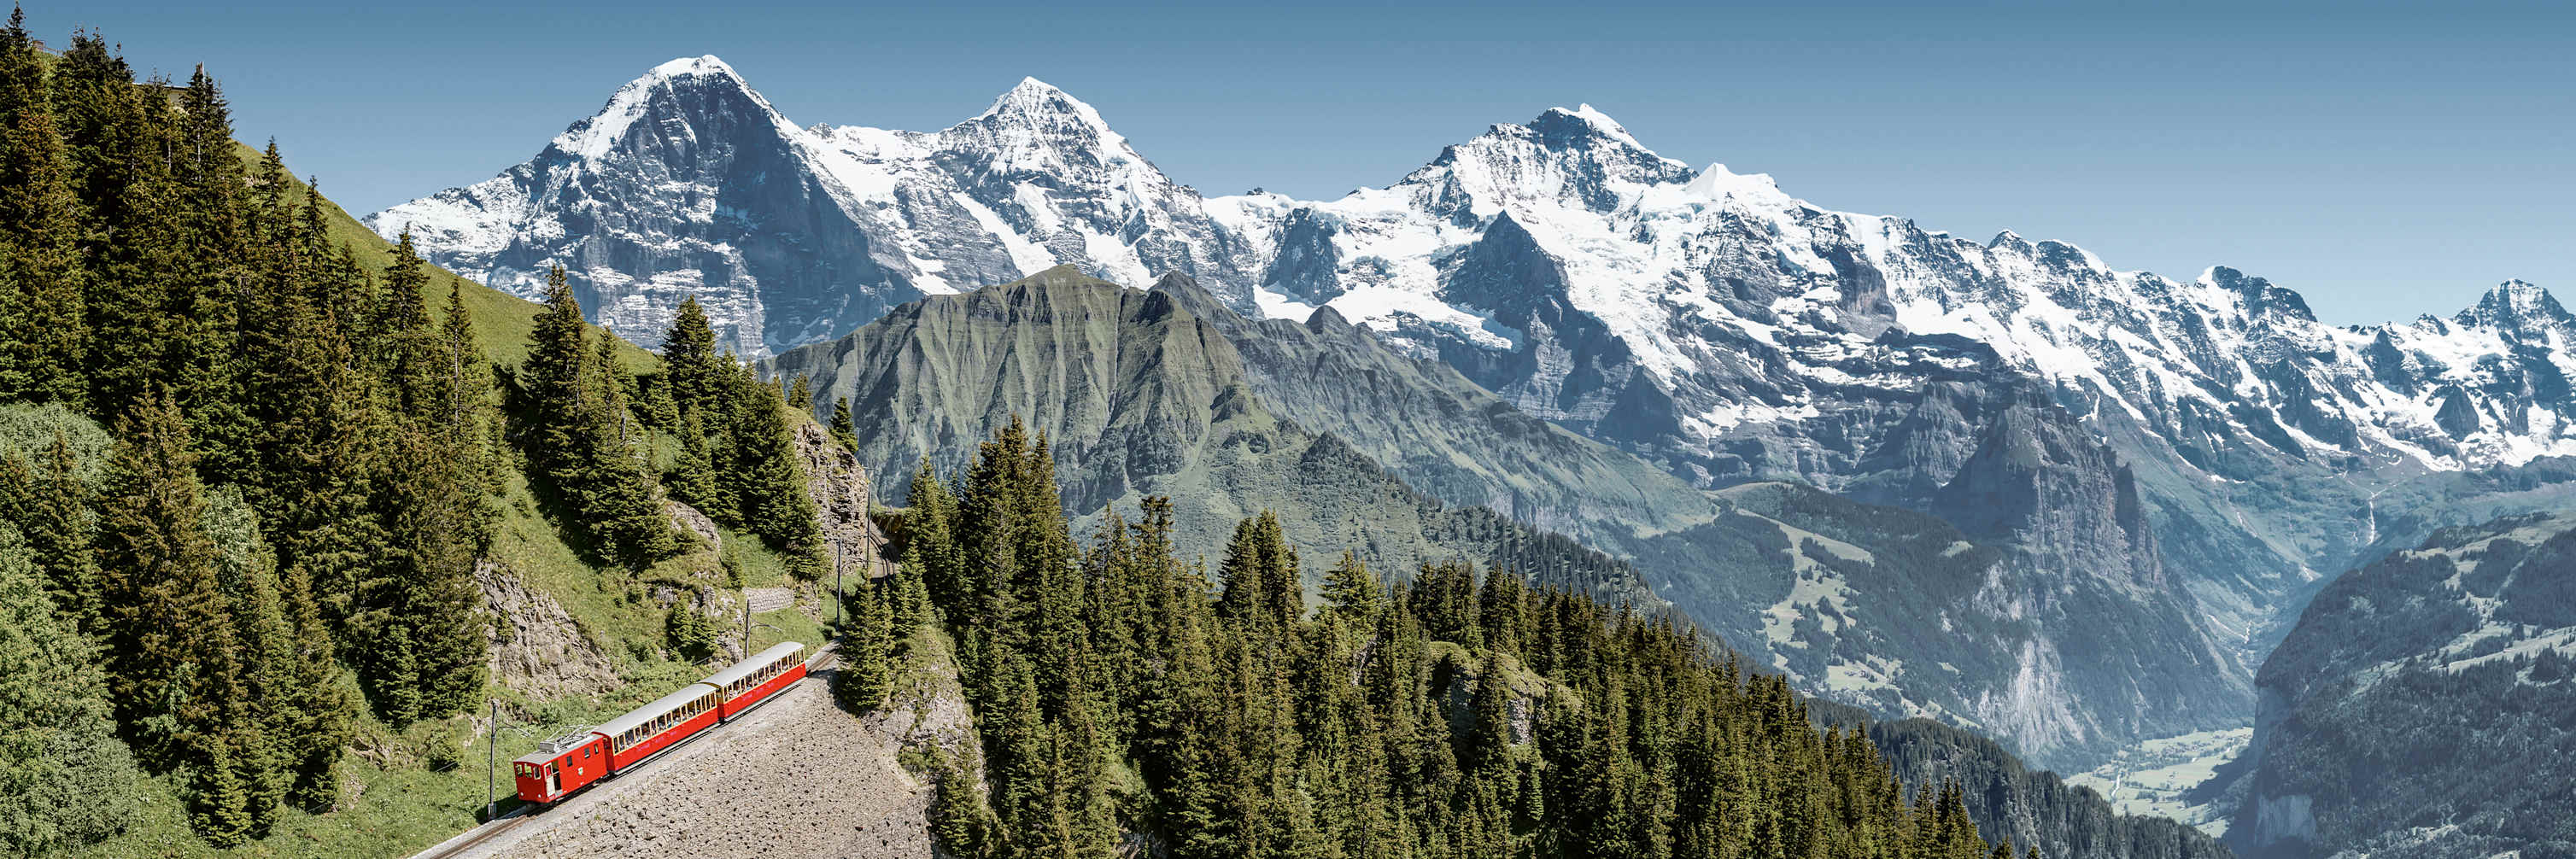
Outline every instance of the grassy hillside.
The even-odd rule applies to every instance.
[[[691,588],[706,589],[736,608],[717,623],[728,632],[739,628],[739,589],[787,585],[785,560],[753,537],[721,529],[724,550],[698,549],[641,571],[598,566],[583,557],[541,511],[537,497],[516,470],[498,500],[502,512],[482,576],[488,601],[496,591],[528,597],[549,611],[529,611],[516,595],[492,625],[496,650],[532,634],[554,637],[573,661],[596,669],[584,684],[541,682],[504,660],[488,694],[502,706],[498,751],[503,809],[511,808],[506,761],[565,731],[599,722],[659,696],[713,669],[675,659],[663,646],[666,599]],[[190,830],[179,786],[171,776],[149,780],[143,810],[126,834],[83,850],[84,857],[234,856],[405,856],[476,824],[485,799],[488,723],[479,713],[416,724],[401,732],[369,719],[340,765],[343,806],[324,815],[288,810],[269,838],[232,851],[215,851]],[[537,305],[440,270],[429,280],[424,297],[434,315],[443,311],[451,290],[460,290],[483,353],[506,368],[525,359]],[[0,411],[0,451],[49,443],[57,423],[81,440],[85,463],[93,469],[104,453],[106,433],[92,422],[61,410],[12,406]],[[818,645],[825,635],[808,602],[755,616],[749,646],[755,650],[786,639]],[[324,198],[330,234],[367,267],[380,272],[393,261],[394,247]],[[651,371],[660,362],[650,353],[619,341],[621,361],[631,372]],[[261,153],[244,145],[237,154],[255,166]]]
[[[493,361],[513,368],[525,359],[537,303],[484,286],[432,265],[434,272],[424,297],[434,316],[442,314],[450,292],[462,287],[466,308],[483,351]],[[352,249],[353,255],[371,270],[381,272],[393,262],[394,244],[373,233],[325,195],[322,199],[328,231],[333,240]],[[644,372],[659,366],[656,356],[621,339],[619,353],[629,371]],[[259,150],[237,143],[237,153],[248,167],[255,168],[264,157]],[[306,188],[304,178],[290,178],[298,194]],[[594,334],[606,334],[605,329],[594,328]]]

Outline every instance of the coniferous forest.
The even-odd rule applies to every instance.
[[[263,155],[234,142],[224,95],[201,68],[188,81],[141,80],[100,34],[80,32],[57,54],[37,46],[18,11],[0,37],[0,400],[0,593],[0,853],[42,853],[111,837],[130,819],[141,778],[174,783],[194,833],[215,848],[261,839],[287,808],[326,812],[340,799],[342,759],[361,727],[396,729],[482,707],[489,631],[475,577],[512,483],[524,482],[565,539],[604,570],[642,570],[687,546],[663,502],[677,496],[775,546],[799,576],[819,571],[820,535],[791,444],[782,392],[727,356],[675,347],[667,366],[588,325],[561,279],[534,314],[524,362],[496,364],[465,305],[476,288],[423,265],[405,237],[384,267],[365,265],[325,222],[337,210],[286,172],[273,143]],[[667,469],[650,454],[657,441],[683,451]]]
[[[1112,515],[1087,546],[1076,543],[1062,510],[1047,440],[1013,425],[990,441],[963,475],[917,474],[900,529],[902,570],[857,596],[838,692],[859,707],[877,703],[888,653],[911,636],[909,622],[935,616],[953,638],[981,745],[934,761],[931,825],[939,845],[954,857],[1105,856],[1137,848],[1172,857],[2013,857],[2010,844],[1986,844],[1952,784],[1909,794],[1863,732],[1817,726],[1782,678],[1748,673],[1719,647],[1677,622],[1462,564],[1429,565],[1396,586],[1347,554],[1332,564],[1314,609],[1299,591],[1301,559],[1269,515],[1242,521],[1211,571],[1171,541],[1171,501],[1149,498],[1132,522]]]

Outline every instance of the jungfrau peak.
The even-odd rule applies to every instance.
[[[1496,126],[1392,184],[1317,203],[1266,195],[1212,199],[1209,206],[1265,260],[1257,296],[1264,313],[1295,316],[1325,305],[1418,354],[1439,356],[1520,406],[1714,487],[1785,476],[1870,501],[1929,510],[1983,441],[1983,427],[2027,385],[2042,390],[2129,470],[2167,561],[2212,618],[2212,633],[2258,657],[2323,571],[2345,567],[2383,534],[2375,495],[2426,473],[2522,464],[2540,456],[2576,453],[2564,310],[2534,286],[2510,284],[2453,321],[2342,328],[2317,321],[2296,293],[2221,267],[2188,282],[2111,268],[2082,248],[2005,233],[1983,244],[1924,229],[1905,219],[1836,212],[1787,196],[1769,177],[1713,166],[1694,172],[1645,148],[1615,122],[1588,107],[1549,110],[1528,124]],[[2077,534],[2026,522],[2016,537],[2044,542]]]
[[[408,229],[433,261],[506,289],[533,296],[552,265],[563,265],[595,320],[642,344],[656,344],[683,296],[696,295],[716,325],[722,345],[753,357],[853,330],[905,300],[1019,278],[1061,263],[1136,283],[1166,271],[1185,271],[1248,309],[1248,290],[1229,241],[1206,216],[1196,191],[1170,181],[1105,124],[1096,110],[1044,82],[1026,78],[978,116],[935,134],[791,123],[716,56],[672,60],[621,88],[597,115],[574,124],[531,160],[487,181],[389,208],[365,221],[388,237]]]

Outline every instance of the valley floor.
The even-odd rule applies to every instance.
[[[2215,837],[2225,835],[2229,809],[2185,803],[2185,795],[2212,777],[2216,768],[2243,753],[2252,737],[2251,726],[2224,730],[2206,731],[2145,741],[2092,771],[2066,777],[2065,782],[2101,792],[2120,813],[2167,817],[2191,825]]]

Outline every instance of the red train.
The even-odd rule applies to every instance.
[[[529,803],[544,804],[558,801],[599,779],[618,774],[716,724],[729,721],[807,675],[800,643],[784,642],[597,727],[565,735],[540,744],[537,751],[514,761],[518,797]]]

